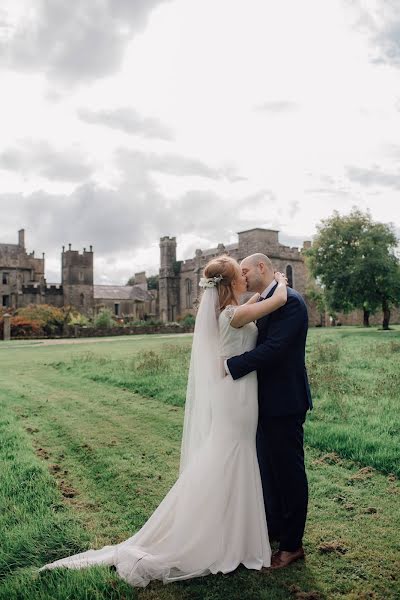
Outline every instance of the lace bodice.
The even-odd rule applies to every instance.
[[[256,325],[252,322],[247,324],[240,328],[235,328],[230,325],[230,323],[234,315],[236,307],[232,305],[228,305],[221,313],[219,317],[220,344],[221,356],[229,357],[237,355],[254,348],[256,343],[258,332]]]

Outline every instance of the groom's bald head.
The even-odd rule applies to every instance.
[[[244,276],[246,277],[248,290],[253,292],[257,292],[261,293],[271,282],[274,278],[274,269],[271,260],[265,255],[261,253],[256,253],[244,258],[240,265]]]

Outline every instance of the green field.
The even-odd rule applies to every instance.
[[[187,371],[191,336],[138,336],[104,339],[76,344],[51,344],[23,341],[0,342],[0,600],[90,600],[95,599],[192,600],[342,600],[393,599],[400,597],[400,488],[399,484],[400,398],[400,328],[387,332],[357,328],[311,329],[307,358],[315,405],[306,427],[307,461],[310,486],[310,508],[305,540],[307,560],[282,571],[259,573],[239,568],[235,573],[208,577],[164,586],[156,581],[143,590],[132,589],[107,568],[94,568],[81,571],[62,570],[37,573],[37,566],[88,548],[123,541],[142,525],[171,486],[177,474]]]

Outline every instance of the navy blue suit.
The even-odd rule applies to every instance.
[[[227,364],[233,379],[237,379],[257,369],[259,404],[259,421],[257,435],[257,452],[263,487],[269,534],[271,538],[280,539],[280,550],[295,551],[301,546],[307,512],[308,496],[308,487],[304,464],[303,427],[307,410],[313,408],[305,365],[305,348],[308,325],[307,309],[301,294],[288,287],[288,299],[284,306],[257,321],[258,335],[256,348],[241,355],[228,359]],[[271,296],[275,291],[276,285],[270,292],[267,297]]]

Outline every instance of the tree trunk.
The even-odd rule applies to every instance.
[[[369,327],[370,325],[369,323],[370,311],[364,308],[363,311],[363,326],[365,327]]]
[[[390,312],[389,304],[386,298],[384,298],[382,302],[383,318],[383,322],[382,326],[383,330],[389,330]]]

